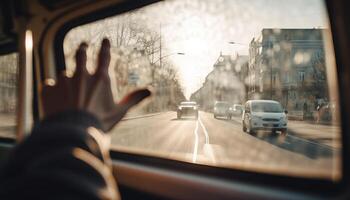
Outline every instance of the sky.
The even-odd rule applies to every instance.
[[[328,20],[324,2],[321,0],[170,0],[153,4],[132,12],[139,23],[145,24],[151,29],[161,34],[163,56],[172,54],[164,58],[178,68],[180,81],[185,93],[185,96],[188,97],[199,88],[203,83],[207,74],[213,69],[213,65],[221,53],[225,55],[248,55],[248,46],[250,41],[255,37],[257,37],[263,28],[328,28]],[[112,18],[114,20],[119,20],[120,15]],[[239,44],[229,44],[229,42],[234,42]],[[175,53],[183,53],[186,55],[179,55]]]

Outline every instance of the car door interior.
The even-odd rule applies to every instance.
[[[350,16],[347,10],[350,6],[346,0],[336,1],[326,0],[331,25],[339,80],[340,101],[342,109],[341,115],[342,125],[342,178],[338,183],[321,179],[311,179],[254,172],[237,169],[228,169],[178,161],[124,152],[112,151],[111,156],[113,160],[113,171],[119,186],[122,198],[127,199],[350,199],[349,175],[350,163],[350,141],[349,128],[345,125],[350,124],[350,95],[348,91],[350,76],[350,59],[348,55],[350,51]],[[128,0],[124,1],[114,0],[96,1],[92,0],[70,1],[48,1],[43,0],[31,1],[15,1],[28,4],[26,13],[36,13],[32,17],[28,17],[26,27],[32,30],[34,39],[33,60],[34,89],[33,116],[35,122],[41,118],[40,101],[36,96],[41,87],[40,83],[49,78],[54,78],[56,73],[64,69],[64,57],[62,47],[64,36],[70,28],[78,25],[125,12],[157,2],[153,0],[138,1],[134,0]],[[0,139],[0,159],[3,160],[15,144],[15,140],[5,139]],[[4,46],[0,43],[0,53],[9,46]]]

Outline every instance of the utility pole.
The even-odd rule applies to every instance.
[[[273,66],[275,62],[274,58],[275,60],[273,46],[273,42],[270,47],[272,51],[272,55],[270,61],[271,61],[270,64],[270,99],[272,100],[273,95],[272,93],[273,85],[272,87],[273,81]]]
[[[159,54],[160,68],[161,70],[162,66],[162,32],[161,27],[162,29],[161,24],[160,22],[160,34],[159,47],[160,47]]]
[[[272,66],[273,62],[271,62],[270,65],[270,98],[272,101],[272,85],[273,79],[272,70]]]
[[[161,72],[162,68],[162,27],[160,22],[159,31],[160,33],[159,46],[160,50],[159,48],[159,68]],[[158,89],[160,89],[160,93],[163,94],[164,92],[164,88],[162,87],[165,87],[161,84],[160,88]],[[164,102],[162,99],[161,104],[161,108],[159,109],[163,110],[165,106],[164,107]],[[163,99],[163,96],[160,98]]]

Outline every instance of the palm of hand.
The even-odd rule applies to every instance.
[[[45,116],[49,116],[61,112],[71,110],[84,110],[96,116],[101,122],[104,131],[107,131],[114,127],[123,117],[129,109],[150,95],[150,91],[146,89],[136,90],[125,97],[118,104],[114,102],[110,81],[108,74],[108,68],[110,60],[110,41],[104,38],[98,58],[97,71],[93,74],[89,74],[86,69],[86,63],[87,59],[86,54],[87,45],[85,43],[81,44],[76,53],[76,70],[74,75],[72,78],[65,76],[65,73],[60,74],[57,78],[57,83],[53,85],[45,85],[42,90],[41,94],[44,113]]]

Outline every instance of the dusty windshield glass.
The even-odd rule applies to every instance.
[[[226,168],[252,170],[259,172],[335,180],[341,177],[340,165],[341,137],[336,69],[328,17],[324,2],[320,0],[229,0],[172,0],[152,4],[140,9],[79,26],[68,32],[64,41],[64,51],[68,73],[74,73],[74,52],[82,41],[88,42],[88,70],[93,74],[97,55],[101,40],[106,37],[111,40],[111,61],[109,73],[116,103],[127,93],[137,88],[148,87],[153,89],[153,97],[134,108],[111,132],[113,149],[194,163]],[[250,111],[247,102],[256,100],[274,101],[279,104],[259,104]],[[232,105],[244,105],[248,112],[232,109]],[[215,102],[226,102],[225,108],[216,108]],[[181,106],[182,102],[195,102],[197,106]],[[264,111],[255,114],[255,109]]]

